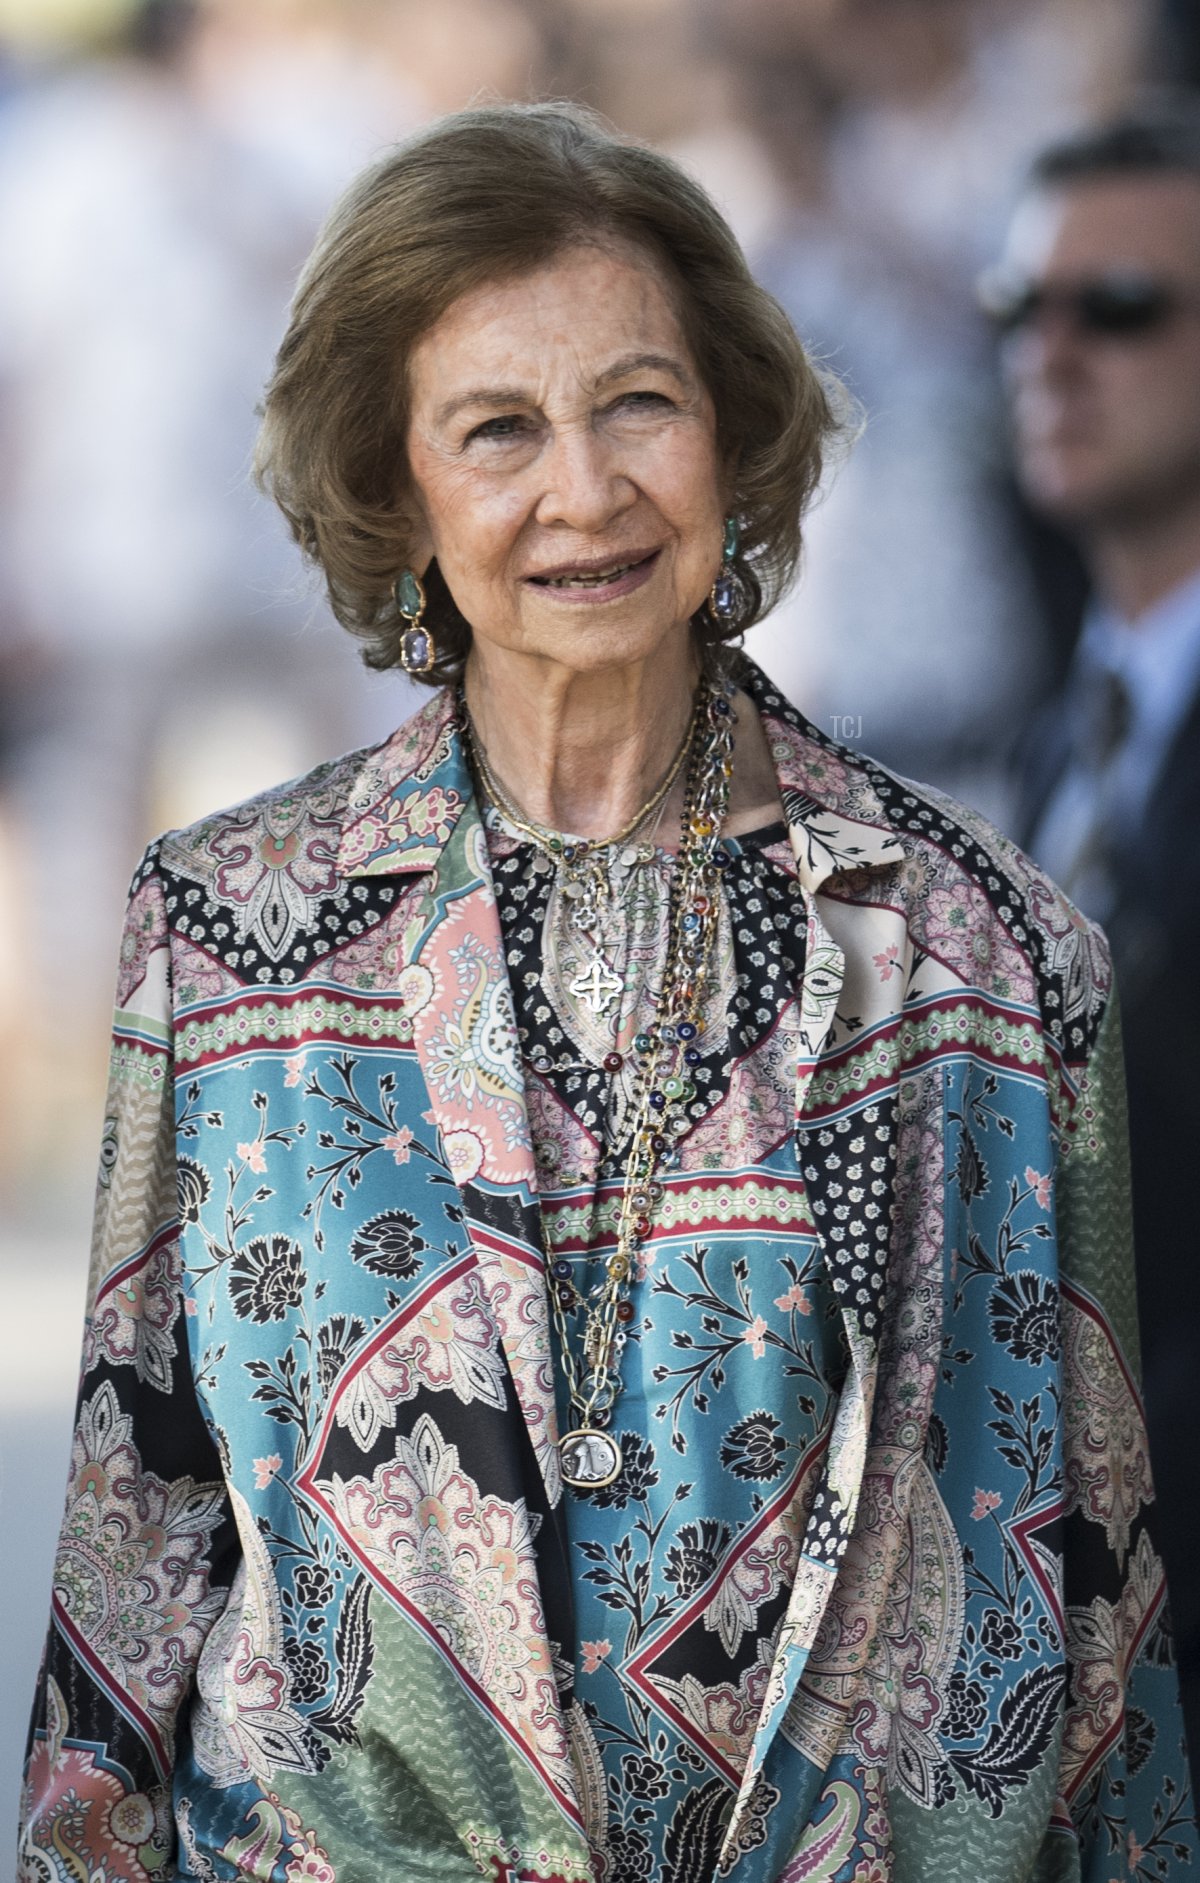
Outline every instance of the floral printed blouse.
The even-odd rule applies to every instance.
[[[624,1470],[603,1499],[565,1493],[557,1465],[563,1394],[547,1301],[543,1235],[586,1275],[610,1232],[613,1173],[596,1162],[601,1112],[628,1101],[602,1084],[538,939],[543,884],[489,847],[450,693],[438,692],[388,741],[157,841],[135,874],[124,932],[76,1428],[24,1786],[18,1883],[384,1883],[929,1883],[1163,1883],[1194,1874],[1196,1848],[1138,1383],[1117,1008],[1105,940],[1016,849],[974,814],[826,739],[748,661],[738,670],[777,767],[784,828],[741,840],[695,1113],[659,1202],[622,1355]],[[652,870],[621,948],[633,1001],[658,918]]]
[[[790,1543],[778,1521],[782,1491],[822,1456],[847,1359],[837,1309],[794,1161],[791,1110],[805,935],[804,902],[783,821],[725,844],[734,860],[721,877],[724,904],[699,1037],[690,1146],[710,1185],[724,1195],[721,1212],[663,1223],[639,1253],[634,1296],[642,1310],[629,1322],[619,1366],[623,1387],[612,1421],[624,1449],[623,1471],[610,1487],[565,1497],[575,1624],[575,1681],[594,1754],[587,1771],[597,1868],[613,1879],[677,1875],[686,1850],[695,1858],[730,1809],[740,1781],[787,1601]],[[652,1018],[666,944],[672,856],[649,845],[609,853],[605,959],[624,985],[611,1013],[598,1014],[570,988],[576,961],[560,878],[538,849],[488,813],[492,867],[530,1108],[548,1258],[570,1261],[577,1296],[586,1299],[611,1251],[633,1085],[626,1064],[613,1075],[603,1057]],[[746,1164],[747,1115],[775,1121],[778,1140]],[[566,1430],[570,1411],[561,1364],[555,1377],[560,1423]],[[736,1537],[757,1541],[726,1574]],[[887,1168],[885,1144],[872,1145],[876,1181]],[[574,1313],[572,1339],[580,1351],[583,1317]],[[741,1103],[727,1102],[737,1067]],[[863,1179],[873,1162],[863,1142]]]

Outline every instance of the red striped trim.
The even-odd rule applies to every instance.
[[[148,1715],[132,1701],[127,1688],[117,1683],[112,1674],[74,1624],[55,1591],[52,1596],[52,1619],[76,1658],[82,1663],[122,1717],[129,1721],[147,1746],[155,1765],[157,1776],[161,1782],[169,1782],[171,1765],[163,1736]]]
[[[312,1477],[324,1450],[345,1385],[362,1371],[397,1334],[401,1329],[450,1286],[468,1272],[479,1267],[474,1253],[469,1253],[449,1267],[437,1270],[408,1303],[383,1324],[367,1345],[355,1357],[353,1365],[340,1379],[312,1443],[310,1459],[296,1477],[296,1487],[316,1501]]]

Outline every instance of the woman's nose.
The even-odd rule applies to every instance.
[[[634,500],[637,487],[619,464],[610,444],[586,425],[557,433],[542,463],[546,483],[536,511],[539,524],[565,524],[582,533],[597,533]]]

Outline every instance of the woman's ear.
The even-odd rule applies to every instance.
[[[434,546],[424,507],[419,494],[406,479],[398,494],[397,505],[400,535],[406,550],[406,565],[422,578],[435,555]]]
[[[406,543],[406,565],[422,580],[435,557],[432,539],[422,519],[405,518],[404,539]]]
[[[722,507],[726,515],[734,513],[737,507],[737,479],[740,466],[741,450],[737,447],[732,447],[724,453],[721,466],[722,474]]]

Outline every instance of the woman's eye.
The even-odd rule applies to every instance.
[[[518,415],[505,415],[488,420],[473,428],[468,435],[466,442],[470,443],[477,439],[505,439],[517,436],[526,422]]]
[[[616,403],[635,408],[649,408],[667,406],[671,403],[666,396],[658,392],[649,390],[638,390],[626,394]]]

